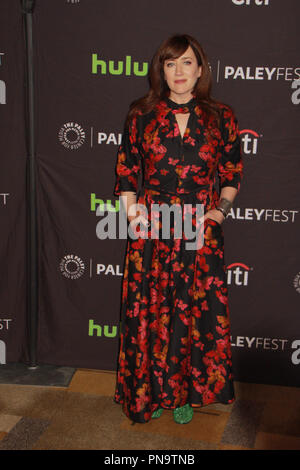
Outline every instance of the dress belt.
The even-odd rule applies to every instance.
[[[141,191],[145,190],[143,189],[148,189],[164,194],[172,195],[173,196],[182,197],[187,196],[194,193],[199,192],[204,189],[208,189],[212,186],[210,184],[202,185],[191,191],[187,193],[182,193],[170,192],[170,191],[155,187],[145,184],[141,187]]]

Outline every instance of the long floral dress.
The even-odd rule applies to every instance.
[[[124,412],[132,421],[144,423],[150,420],[153,412],[159,408],[172,409],[189,403],[194,408],[217,402],[232,403],[234,399],[227,284],[225,276],[223,226],[212,219],[206,218],[204,225],[204,244],[199,249],[187,250],[185,232],[181,238],[174,237],[174,226],[171,220],[171,234],[169,238],[158,237],[128,238],[127,243],[122,289],[120,345],[116,389],[114,398],[115,402],[122,404]],[[152,204],[190,204],[193,209],[198,204],[203,204],[205,213],[217,206],[219,199],[219,190],[228,185],[239,190],[243,168],[237,119],[230,107],[221,104],[222,116],[220,127],[214,128],[211,121],[204,127],[203,113],[194,96],[187,104],[179,105],[167,97],[157,104],[154,110],[146,114],[138,113],[124,129],[123,138],[118,153],[114,193],[117,197],[123,191],[133,191],[137,193],[137,202],[148,208],[150,222]],[[176,117],[177,112],[189,114],[185,134],[181,137]],[[138,193],[138,178],[141,172],[143,177],[141,189]],[[219,178],[219,189],[215,185],[217,174]],[[192,219],[195,225],[195,211]]]

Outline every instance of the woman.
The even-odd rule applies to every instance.
[[[117,161],[114,194],[119,195],[126,208],[129,222],[147,233],[147,226],[152,221],[151,210],[154,204],[183,207],[191,207],[193,228],[200,222],[195,209],[200,203],[204,209],[203,247],[187,250],[185,231],[180,239],[174,236],[174,220],[172,219],[169,239],[161,237],[162,219],[155,219],[155,226],[159,233],[159,237],[128,237],[122,291],[120,347],[115,401],[123,405],[124,413],[133,421],[143,423],[160,416],[164,408],[173,410],[174,420],[178,423],[187,423],[192,419],[194,407],[201,407],[215,402],[230,403],[234,401],[227,288],[225,275],[222,224],[240,187],[242,175],[241,147],[237,120],[231,108],[210,98],[211,74],[206,56],[200,44],[192,37],[186,34],[173,36],[162,43],[152,60],[149,73],[150,89],[146,96],[133,103],[127,118]],[[143,176],[142,187],[137,196],[139,174]],[[136,202],[147,210],[134,212]]]

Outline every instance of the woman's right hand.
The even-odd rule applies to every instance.
[[[133,222],[133,225],[142,224],[145,226],[148,226],[149,224],[145,217],[138,212],[136,215],[132,215],[128,216],[128,219],[129,223]]]

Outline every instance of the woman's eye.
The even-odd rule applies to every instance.
[[[170,62],[165,65],[168,67],[175,65],[175,63],[174,62]],[[184,64],[190,65],[191,63],[191,61],[185,61]]]

